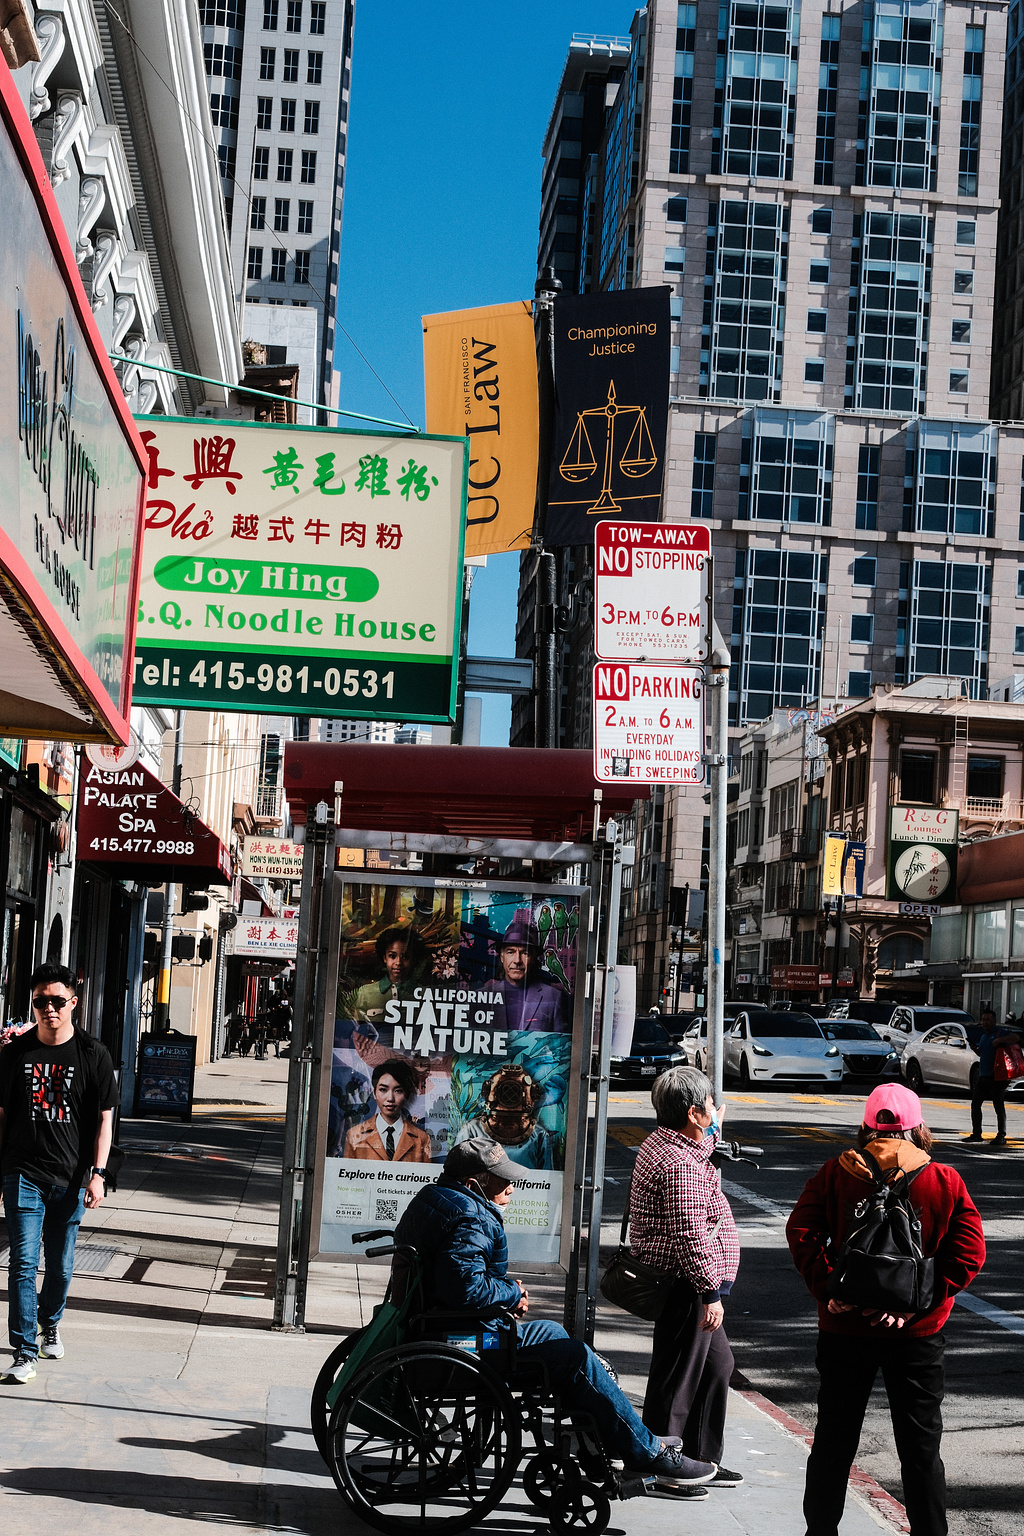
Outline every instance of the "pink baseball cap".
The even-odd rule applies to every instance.
[[[882,1128],[894,1127],[903,1130],[911,1130],[924,1123],[921,1102],[918,1095],[902,1084],[890,1083],[876,1087],[867,1098],[862,1123],[868,1128],[879,1129],[878,1118],[879,1111],[885,1111],[893,1117],[892,1121],[885,1121]]]

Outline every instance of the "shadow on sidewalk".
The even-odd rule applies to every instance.
[[[119,1444],[148,1451],[164,1451],[198,1455],[235,1466],[263,1467],[266,1462],[272,1472],[286,1472],[304,1477],[330,1477],[329,1470],[314,1446],[307,1447],[284,1443],[293,1430],[258,1424],[229,1431],[222,1435],[196,1440],[136,1436],[119,1438]],[[308,1427],[302,1426],[300,1433],[309,1436]]]

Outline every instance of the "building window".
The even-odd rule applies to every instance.
[[[279,4],[279,0],[264,0],[263,30],[277,30],[278,24]]]
[[[311,0],[310,13],[310,33],[314,35],[325,35],[326,0]]]
[[[299,50],[284,49],[282,80],[286,83],[297,83],[299,68]]]
[[[899,797],[901,802],[933,804],[935,800],[937,759],[934,753],[904,750],[900,757],[900,788]]]
[[[229,79],[240,80],[242,69],[242,50],[233,46],[216,43],[204,43],[204,51],[205,71],[208,76]]]
[[[875,557],[858,557],[853,562],[853,586],[865,586],[873,588],[876,584],[877,561]]]
[[[664,252],[664,271],[672,273],[683,273],[685,264],[685,248],[681,246],[667,246]]]
[[[323,53],[319,51],[307,51],[307,74],[306,83],[312,85],[320,85],[322,81]]]
[[[284,283],[286,278],[287,251],[276,249],[271,252],[271,263],[270,282]]]
[[[263,47],[260,51],[260,79],[273,81],[275,76],[276,49]]]
[[[236,150],[234,146],[219,144],[217,148],[217,152],[221,179],[232,183],[235,177],[236,161]]]
[[[250,213],[250,229],[261,230],[265,228],[266,220],[267,197],[262,196],[252,198]]]
[[[312,201],[299,200],[298,204],[296,229],[299,234],[311,234],[313,230],[313,211],[314,205]]]
[[[279,126],[281,132],[294,132],[296,116],[296,99],[281,98]]]
[[[812,234],[818,235],[831,236],[833,215],[832,209],[827,208],[812,210],[811,225]]]
[[[817,334],[827,334],[827,310],[823,309],[808,310],[806,328],[808,333]]]
[[[211,93],[210,98],[211,114],[214,125],[226,128],[237,129],[238,125],[238,110],[239,106],[238,97],[225,94]]]
[[[287,8],[286,31],[294,33],[302,31],[302,22],[303,0],[287,0]]]
[[[776,205],[741,201],[709,204],[708,275],[705,279],[704,325],[711,344],[701,360],[701,394],[724,399],[758,401],[779,399],[781,383],[785,293],[783,279],[788,248],[789,211]]]
[[[295,252],[294,279],[295,284],[309,285],[310,280],[310,252],[308,250]]]
[[[805,382],[823,383],[825,369],[824,360],[818,359],[805,360],[804,376]]]
[[[954,274],[954,294],[973,295],[974,285],[974,270],[957,270]]]
[[[269,161],[270,151],[268,146],[256,146],[253,159],[253,180],[267,180],[269,176]]]
[[[257,96],[256,126],[259,131],[272,131],[272,111],[273,97]]]
[[[245,0],[200,0],[200,21],[203,26],[218,26],[236,29],[244,27],[245,15]]]
[[[304,106],[304,134],[317,135],[319,131],[320,107],[319,102],[306,100]]]
[[[846,405],[865,410],[923,411],[927,352],[927,323],[925,315],[931,280],[932,222],[916,215],[866,214],[866,239],[859,241],[859,228],[855,230],[855,254],[851,269],[851,287],[857,290],[856,304],[851,306],[849,344],[855,351]]]
[[[918,430],[917,467],[913,527],[915,531],[946,534],[991,535],[994,527],[997,435],[991,426],[957,426],[921,421]],[[910,460],[912,471],[915,457],[911,453]]]
[[[988,673],[989,615],[991,570],[989,566],[948,561],[914,561],[910,599],[910,680],[930,674],[966,679],[970,698],[985,698]]]
[[[777,706],[801,706],[818,695],[821,635],[824,620],[828,571],[828,556],[806,552],[756,549],[736,553],[732,645],[736,670],[734,685],[738,693],[736,725],[764,720]]]
[[[691,498],[691,517],[711,518],[714,514],[714,495],[716,452],[716,435],[697,433],[694,439],[694,462]]]
[[[967,345],[971,340],[971,321],[967,319],[953,319],[951,323],[951,340],[952,344]]]
[[[860,106],[866,147],[859,158],[866,158],[866,185],[935,190],[941,74],[941,21],[925,13],[925,7],[878,4],[875,9],[870,46],[870,68],[862,73],[867,93]]]
[[[855,644],[873,644],[873,632],[874,616],[869,614],[856,614],[851,616],[850,641]]]
[[[974,914],[972,955],[973,959],[1005,959],[1007,946],[1006,921],[1006,909],[1003,905],[999,907],[978,911]]]
[[[1015,632],[1014,655],[1024,655],[1024,626],[1015,626]]]
[[[302,152],[301,173],[301,181],[305,184],[314,184],[316,179],[316,172],[317,152],[305,150]]]
[[[275,199],[274,228],[276,232],[287,232],[289,227],[290,200],[286,199]]]
[[[684,197],[669,197],[666,204],[666,222],[685,224],[687,219],[688,198]]]
[[[963,369],[954,369],[949,372],[949,394],[967,394],[969,390],[969,370]]]
[[[816,134],[814,181],[816,185],[833,185],[834,179],[837,97],[841,17],[837,14],[822,16]]]
[[[719,44],[725,43],[726,61],[721,126],[714,129],[711,170],[725,174],[783,179],[791,177],[793,160],[792,123],[797,71],[790,51],[799,41],[799,9],[764,4],[756,3],[723,8]]]
[[[263,247],[250,246],[248,254],[247,273],[248,278],[252,280],[258,280],[262,278],[263,264]]]
[[[679,72],[680,54],[676,55],[676,75],[674,79],[669,166],[670,173],[684,175],[689,173],[689,159],[692,109],[693,67],[694,54],[690,52],[682,57],[689,71],[681,76]]]
[[[847,692],[849,698],[866,698],[871,696],[871,679],[872,675],[870,671],[848,671]]]
[[[293,151],[289,149],[278,149],[277,181],[282,182],[290,182],[292,178]]]
[[[969,755],[967,766],[966,791],[969,798],[997,800],[1001,799],[1003,792],[1004,760],[999,757],[993,757]]]
[[[809,283],[816,285],[828,284],[830,265],[829,261],[810,262],[809,275]]]
[[[753,423],[745,423],[741,454],[738,518],[824,525],[831,523],[833,417],[810,412],[765,410],[755,412]]]
[[[956,245],[974,247],[976,243],[976,220],[957,220],[956,227]]]

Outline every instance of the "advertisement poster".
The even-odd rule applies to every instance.
[[[669,288],[661,287],[556,297],[554,308],[555,417],[544,541],[550,547],[591,543],[596,518],[611,517],[632,520],[658,520],[664,476],[669,390]]]
[[[894,806],[890,808],[889,842],[887,868],[887,897],[891,900],[948,905],[956,901],[956,878],[958,851],[958,811],[942,808]]]
[[[529,546],[535,511],[539,430],[536,344],[532,302],[525,300],[482,308],[423,316],[426,421],[430,432],[466,435],[470,445],[465,555],[471,558]]]
[[[468,439],[411,434],[392,437],[332,429],[146,417],[142,435],[150,456],[133,696],[136,704],[389,720],[450,722],[453,714],[462,612],[462,556]]]
[[[166,1034],[141,1036],[136,1093],[138,1114],[180,1115],[183,1119],[191,1120],[197,1038],[173,1031]]]
[[[566,886],[514,890],[475,882],[376,880],[372,876],[344,882],[319,1250],[329,1255],[356,1252],[350,1234],[364,1227],[394,1225],[419,1189],[436,1180],[450,1147],[472,1136],[498,1141],[522,1173],[504,1218],[512,1260],[557,1263],[560,1240],[582,889]]]

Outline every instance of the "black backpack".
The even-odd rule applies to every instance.
[[[861,1155],[875,1177],[872,1189],[854,1208],[855,1226],[849,1231],[834,1262],[827,1289],[832,1297],[864,1309],[911,1313],[929,1311],[934,1305],[934,1259],[923,1254],[920,1221],[909,1199],[910,1187],[920,1169],[889,1182],[874,1157],[862,1148]]]

